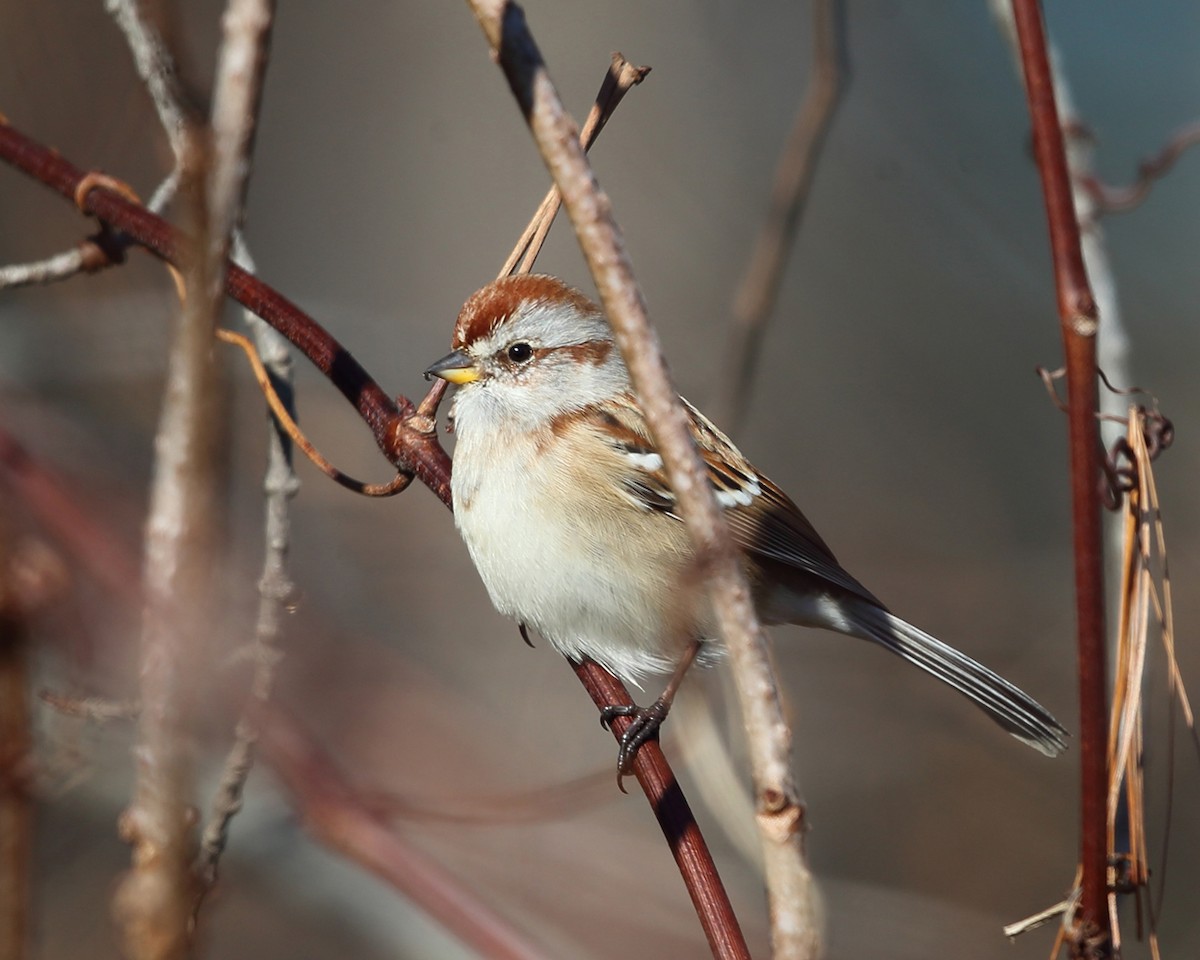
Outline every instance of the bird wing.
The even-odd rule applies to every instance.
[[[748,553],[794,567],[882,607],[882,603],[842,568],[827,545],[792,500],[770,480],[758,473],[732,442],[692,405],[683,400],[691,432],[719,505],[723,507],[736,544]],[[641,508],[660,512],[674,519],[681,519],[665,469],[639,407],[628,398],[596,408],[592,425],[613,448],[622,453],[626,469],[621,479],[623,493]]]

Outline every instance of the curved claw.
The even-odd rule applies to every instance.
[[[620,734],[617,768],[617,783],[622,792],[626,792],[623,783],[623,778],[632,772],[632,765],[641,746],[649,740],[657,738],[661,726],[668,716],[670,705],[669,701],[660,698],[647,707],[614,705],[603,708],[600,713],[600,723],[607,729],[611,729],[611,722],[618,717],[630,717],[631,722],[624,732]]]

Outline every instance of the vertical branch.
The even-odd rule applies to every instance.
[[[1077,957],[1109,957],[1112,940],[1106,905],[1108,867],[1106,854],[1107,730],[1105,636],[1098,427],[1096,422],[1097,398],[1096,355],[1097,312],[1082,257],[1079,226],[1075,212],[1040,7],[1037,0],[1014,0],[1013,7],[1049,227],[1068,381],[1069,445],[1074,526],[1080,704],[1082,873],[1079,929],[1074,947]]]
[[[188,255],[187,296],[169,356],[166,391],[155,444],[156,458],[145,541],[140,718],[136,751],[136,784],[131,804],[122,818],[122,836],[133,845],[133,868],[122,881],[115,895],[114,912],[122,931],[126,956],[140,960],[172,960],[186,956],[192,889],[193,835],[186,699],[194,653],[211,610],[212,541],[216,525],[218,383],[211,354],[216,305],[210,295],[212,267],[200,253],[207,232],[199,228]],[[186,150],[182,188],[194,225],[202,227],[205,220],[203,183],[208,169],[198,130],[189,135],[194,146]]]
[[[729,648],[747,730],[757,797],[758,819],[764,849],[775,956],[782,958],[814,957],[819,953],[820,939],[814,885],[803,850],[803,809],[790,771],[790,732],[784,719],[764,639],[729,534],[692,441],[684,410],[671,382],[606,195],[600,190],[578,140],[577,128],[561,104],[519,6],[502,0],[470,0],[473,10],[501,66],[561,195],[634,383],[692,539],[709,572],[709,586],[720,631]]]
[[[212,813],[202,833],[198,870],[205,890],[216,881],[218,861],[226,845],[230,823],[241,807],[244,786],[253,762],[258,733],[253,713],[269,701],[274,683],[275,668],[280,656],[278,641],[283,629],[285,605],[294,590],[286,562],[290,543],[290,500],[299,490],[299,480],[293,468],[291,439],[269,415],[268,463],[263,486],[265,502],[263,569],[258,583],[259,606],[251,647],[252,676],[249,702],[236,723],[234,745],[227,756],[212,807]],[[247,310],[244,317],[252,332],[259,352],[289,413],[295,418],[291,355],[285,338]],[[235,234],[235,257],[244,269],[252,269],[249,256]]]
[[[193,229],[186,259],[186,297],[169,361],[166,393],[156,441],[156,460],[145,546],[145,601],[142,632],[141,711],[137,751],[137,779],[133,799],[122,820],[123,835],[133,846],[133,868],[117,890],[114,906],[129,957],[158,960],[186,956],[194,900],[193,850],[195,841],[190,802],[191,782],[186,694],[190,665],[212,614],[213,538],[218,525],[219,387],[213,356],[214,330],[223,302],[226,257],[231,231],[240,219],[271,15],[269,2],[231,0],[225,19],[226,34],[219,57],[210,129],[184,128],[182,185]]]
[[[208,256],[223,269],[214,279],[219,281],[214,296],[219,297],[224,285],[223,268],[233,232],[240,224],[264,77],[268,59],[270,35],[274,11],[274,0],[229,0],[222,22],[224,37],[218,61],[211,120],[212,160],[208,189],[210,243],[214,245]]]
[[[848,76],[844,16],[841,0],[812,0],[812,59],[807,90],[787,143],[776,168],[768,210],[735,298],[729,347],[726,352],[730,365],[714,407],[715,420],[733,430],[744,417],[765,326],[775,305],[783,272],[804,212],[820,154]]]
[[[1126,385],[1134,382],[1129,363],[1129,339],[1123,323],[1115,276],[1108,255],[1104,229],[1099,221],[1105,206],[1093,187],[1097,182],[1093,165],[1093,141],[1085,122],[1078,112],[1061,55],[1052,38],[1047,37],[1047,48],[1055,100],[1071,183],[1076,218],[1080,226],[1080,243],[1086,273],[1095,299],[1099,325],[1097,333],[1097,366],[1113,384]],[[1105,532],[1108,557],[1108,573],[1114,583],[1119,581],[1124,564],[1124,527],[1119,511],[1109,514]],[[990,0],[990,6],[1012,50],[1018,74],[1023,73],[1011,0]],[[1099,402],[1102,413],[1123,417],[1127,411],[1124,398],[1114,391],[1101,391]],[[1100,434],[1107,450],[1124,434],[1118,420],[1108,419],[1100,422]]]
[[[184,99],[175,64],[159,32],[141,8],[141,0],[105,0],[105,8],[124,35],[134,59],[135,67],[149,93],[178,167],[186,153],[188,120],[187,114],[183,107]]]
[[[223,264],[231,243],[242,268],[254,269],[239,230],[266,67],[274,12],[274,0],[230,0],[223,18],[224,40],[219,59],[212,123],[213,165],[209,183],[211,256]],[[264,568],[259,583],[259,608],[251,648],[252,670],[250,701],[255,705],[268,701],[273,686],[284,603],[293,590],[285,562],[290,536],[289,501],[299,487],[292,465],[290,440],[271,418],[268,442],[268,466],[263,485],[266,500]],[[243,789],[253,763],[257,732],[247,706],[236,723],[233,746],[225,761],[212,812],[202,832],[198,866],[201,899],[216,879],[218,860],[224,849],[232,819],[241,808]],[[290,355],[284,340],[247,311],[246,318],[265,363],[283,389],[287,406],[292,407]],[[213,295],[218,301],[225,282],[223,274],[215,283]]]
[[[0,960],[19,960],[29,955],[30,888],[33,821],[33,799],[29,792],[32,743],[28,669],[26,660],[24,619],[18,607],[12,581],[12,565],[7,537],[0,536],[0,609]]]

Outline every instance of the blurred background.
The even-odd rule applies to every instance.
[[[991,665],[1077,728],[1065,419],[1049,402],[1033,368],[1062,357],[1045,226],[1022,89],[986,4],[865,0],[845,10],[851,81],[834,122],[770,327],[739,446],[799,503],[847,567],[897,612]],[[645,802],[612,788],[615,747],[568,667],[543,641],[532,651],[491,608],[446,510],[423,488],[383,501],[356,497],[300,463],[291,557],[298,592],[276,694],[358,786],[396,794],[418,810],[467,811],[470,825],[416,813],[397,829],[554,957],[702,957],[707,949],[681,882]],[[466,4],[280,4],[248,198],[247,235],[262,277],[326,325],[389,391],[417,398],[465,297],[495,275],[549,180]],[[832,957],[1046,957],[1052,934],[1041,930],[1010,946],[999,928],[1060,900],[1072,881],[1077,841],[1077,749],[1054,763],[1005,736],[955,694],[889,656],[836,636],[785,627],[773,634],[795,728],[795,767],[812,823],[808,849],[825,898]],[[654,71],[624,102],[593,152],[680,387],[703,409],[730,374],[726,346],[732,298],[764,211],[772,172],[805,88],[810,52],[809,4],[528,2],[527,17],[566,103],[582,119],[615,49]],[[163,268],[136,250],[125,267],[53,287],[0,292],[0,419],[37,458],[63,475],[82,506],[138,551],[174,294]],[[456,940],[358,868],[327,853],[305,835],[268,770],[255,770],[203,928],[205,953],[270,958],[471,956]],[[1184,674],[1200,691],[1200,655],[1189,642],[1200,619],[1200,529],[1197,350],[1200,159],[1187,155],[1138,210],[1102,221],[1132,345],[1133,379],[1159,396],[1179,439],[1158,465]],[[0,0],[0,110],[22,131],[149,194],[169,167],[168,151],[122,38],[99,5]],[[114,828],[132,786],[129,725],[91,726],[37,709],[36,957],[116,956],[107,900],[129,857]],[[1047,12],[1104,178],[1120,184],[1200,111],[1200,6],[1179,3],[1137,7],[1057,0]],[[205,807],[246,676],[229,654],[249,634],[261,548],[262,403],[233,352],[225,623],[215,624],[210,676],[196,682],[207,711],[195,748]],[[36,687],[135,695],[137,618],[77,570],[67,600],[36,624]],[[1200,955],[1197,759],[1182,740],[1162,933],[1172,956]],[[90,230],[69,206],[7,167],[0,167],[0,264],[33,260],[69,247]],[[353,475],[384,481],[389,470],[347,403],[301,361],[297,370],[302,424],[325,454]],[[697,795],[674,720],[665,735],[757,956],[767,954],[762,884]],[[1162,837],[1169,732],[1160,651],[1153,652],[1147,730],[1152,841]],[[211,76],[221,3],[183,4],[186,73],[203,89]],[[591,291],[573,236],[560,222],[538,266]],[[7,523],[26,533],[28,509],[6,493]]]

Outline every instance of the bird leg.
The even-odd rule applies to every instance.
[[[658,737],[659,729],[667,717],[676,694],[688,670],[694,662],[700,648],[700,640],[692,640],[672,675],[661,696],[646,708],[635,705],[610,705],[600,709],[600,724],[609,730],[613,720],[619,717],[631,717],[631,723],[619,737],[619,747],[617,771],[618,785],[624,793],[622,778],[630,773],[638,750],[645,742]]]

